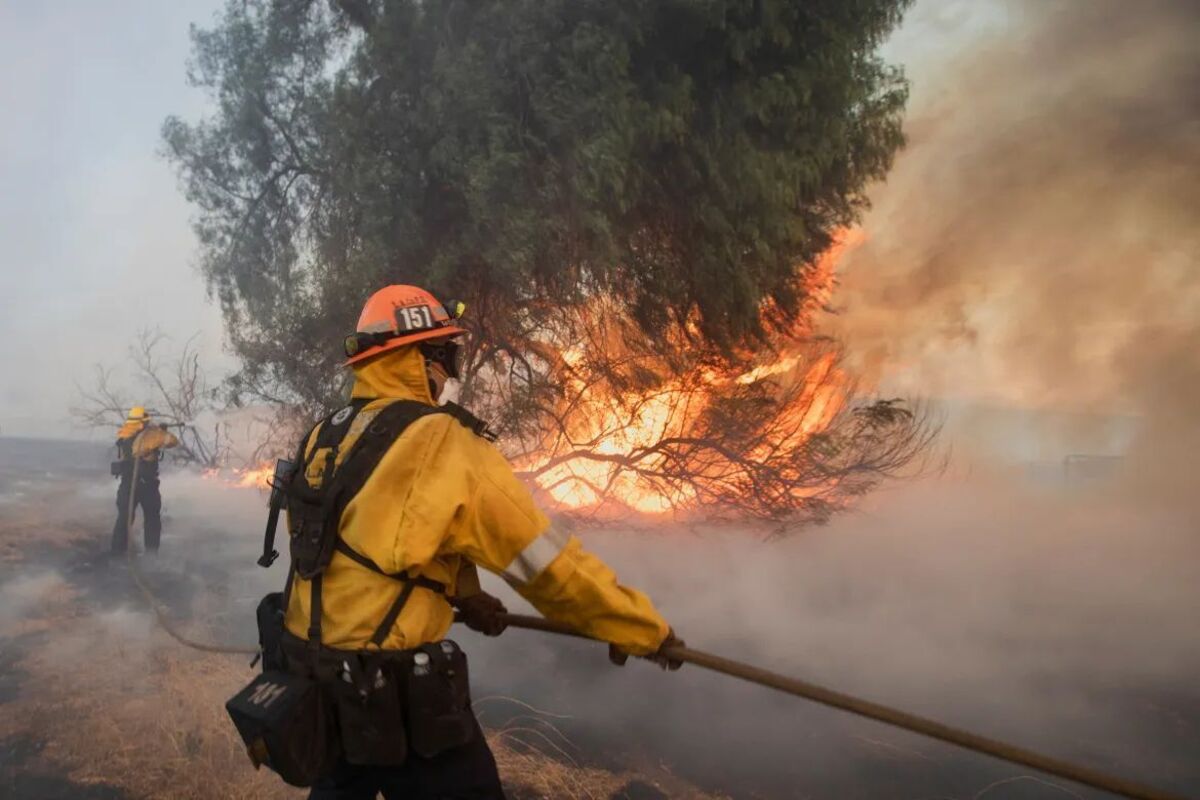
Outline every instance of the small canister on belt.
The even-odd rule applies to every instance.
[[[331,686],[336,706],[345,759],[348,763],[396,766],[404,764],[408,752],[398,679],[402,677],[400,665],[377,654],[347,654],[343,658],[338,677]]]
[[[423,757],[429,758],[451,749],[467,744],[475,736],[476,726],[471,705],[466,656],[454,641],[444,641],[422,645],[413,652],[406,686],[409,744],[414,752]]]

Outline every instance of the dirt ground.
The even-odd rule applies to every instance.
[[[271,772],[252,768],[222,704],[253,676],[248,657],[203,653],[183,647],[157,627],[123,559],[107,556],[111,500],[103,498],[104,485],[80,479],[96,465],[89,463],[42,473],[10,467],[0,473],[0,745],[0,796],[14,800],[54,798],[108,799],[113,798],[292,798],[306,793],[286,786]],[[486,725],[488,708],[509,705],[503,725],[487,731],[511,798],[713,798],[650,762],[637,771],[594,767],[555,726],[553,716],[511,698],[485,697],[476,702]],[[248,592],[212,564],[165,559],[143,562],[148,581],[189,635],[208,640],[229,639],[229,595]]]

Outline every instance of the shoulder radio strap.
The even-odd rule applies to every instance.
[[[299,469],[302,475],[307,464],[306,457],[307,444],[320,422],[311,426],[300,440],[297,454],[290,463],[281,459],[277,461],[270,485],[271,490],[268,520],[264,534],[263,551],[256,564],[267,569],[272,565],[279,555],[275,547],[275,541],[280,512],[287,507],[288,486]],[[290,590],[290,580],[284,594]]]

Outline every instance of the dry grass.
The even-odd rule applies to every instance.
[[[68,582],[58,581],[19,615],[0,620],[0,636],[22,636],[23,653],[16,666],[25,676],[18,693],[0,716],[0,739],[23,735],[45,744],[30,767],[84,784],[104,784],[121,788],[131,798],[183,798],[237,800],[305,797],[306,792],[286,786],[272,772],[252,768],[223,704],[253,676],[245,658],[200,653],[182,647],[155,626],[152,615],[144,608],[101,611],[85,606],[86,597]],[[710,798],[661,769],[615,772],[583,764],[574,747],[553,727],[553,716],[530,708],[527,716],[487,735],[512,800],[601,800],[625,796],[621,790],[633,781],[656,787],[667,797]],[[33,541],[66,545],[98,534],[56,513],[54,497],[44,495],[7,514],[0,524],[0,558],[13,563],[21,561]]]
[[[224,711],[223,704],[249,677],[245,663],[232,658],[194,654],[176,646],[157,633],[147,642],[131,642],[118,635],[95,635],[103,629],[88,633],[76,630],[65,659],[61,640],[31,653],[21,666],[38,678],[18,699],[30,728],[47,741],[42,757],[60,766],[73,782],[117,785],[136,798],[295,798],[305,794],[285,786],[271,773],[254,771],[245,755],[240,741]]]
[[[0,565],[13,566],[24,560],[29,547],[46,541],[46,534],[51,532],[55,546],[68,545],[94,538],[95,531],[72,520],[68,510],[78,489],[77,485],[63,481],[54,481],[16,500],[10,500],[0,507]]]
[[[579,766],[571,760],[565,761],[549,757],[525,741],[521,734],[528,731],[516,730],[491,731],[488,736],[506,787],[517,798],[569,798],[581,800],[606,800],[628,784],[628,777],[599,769]]]
[[[598,800],[625,797],[623,789],[634,783],[652,787],[668,797],[695,800],[721,800],[724,796],[705,793],[675,776],[664,765],[647,763],[636,768],[615,772],[579,763],[577,747],[557,728],[556,721],[567,717],[533,707],[515,698],[497,696],[476,699],[476,710],[484,724],[493,705],[505,704],[522,712],[501,728],[488,730],[488,738],[506,786],[515,800],[530,798],[564,798]]]
[[[238,800],[304,797],[305,792],[287,787],[272,772],[254,771],[222,706],[253,674],[241,659],[188,652],[157,632],[142,644],[76,631],[69,635],[84,637],[70,647],[83,657],[62,659],[61,646],[37,647],[21,666],[39,679],[18,699],[20,718],[48,742],[41,757],[60,767],[73,782],[117,785],[136,798],[223,798]],[[514,799],[549,798],[556,800],[607,800],[634,780],[655,786],[669,797],[713,798],[666,775],[650,777],[580,765],[570,752],[570,744],[542,725],[529,721],[487,733],[505,784]]]

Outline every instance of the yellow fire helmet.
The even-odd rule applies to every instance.
[[[128,413],[126,421],[128,423],[143,423],[147,421],[149,417],[144,406],[133,406]]]

